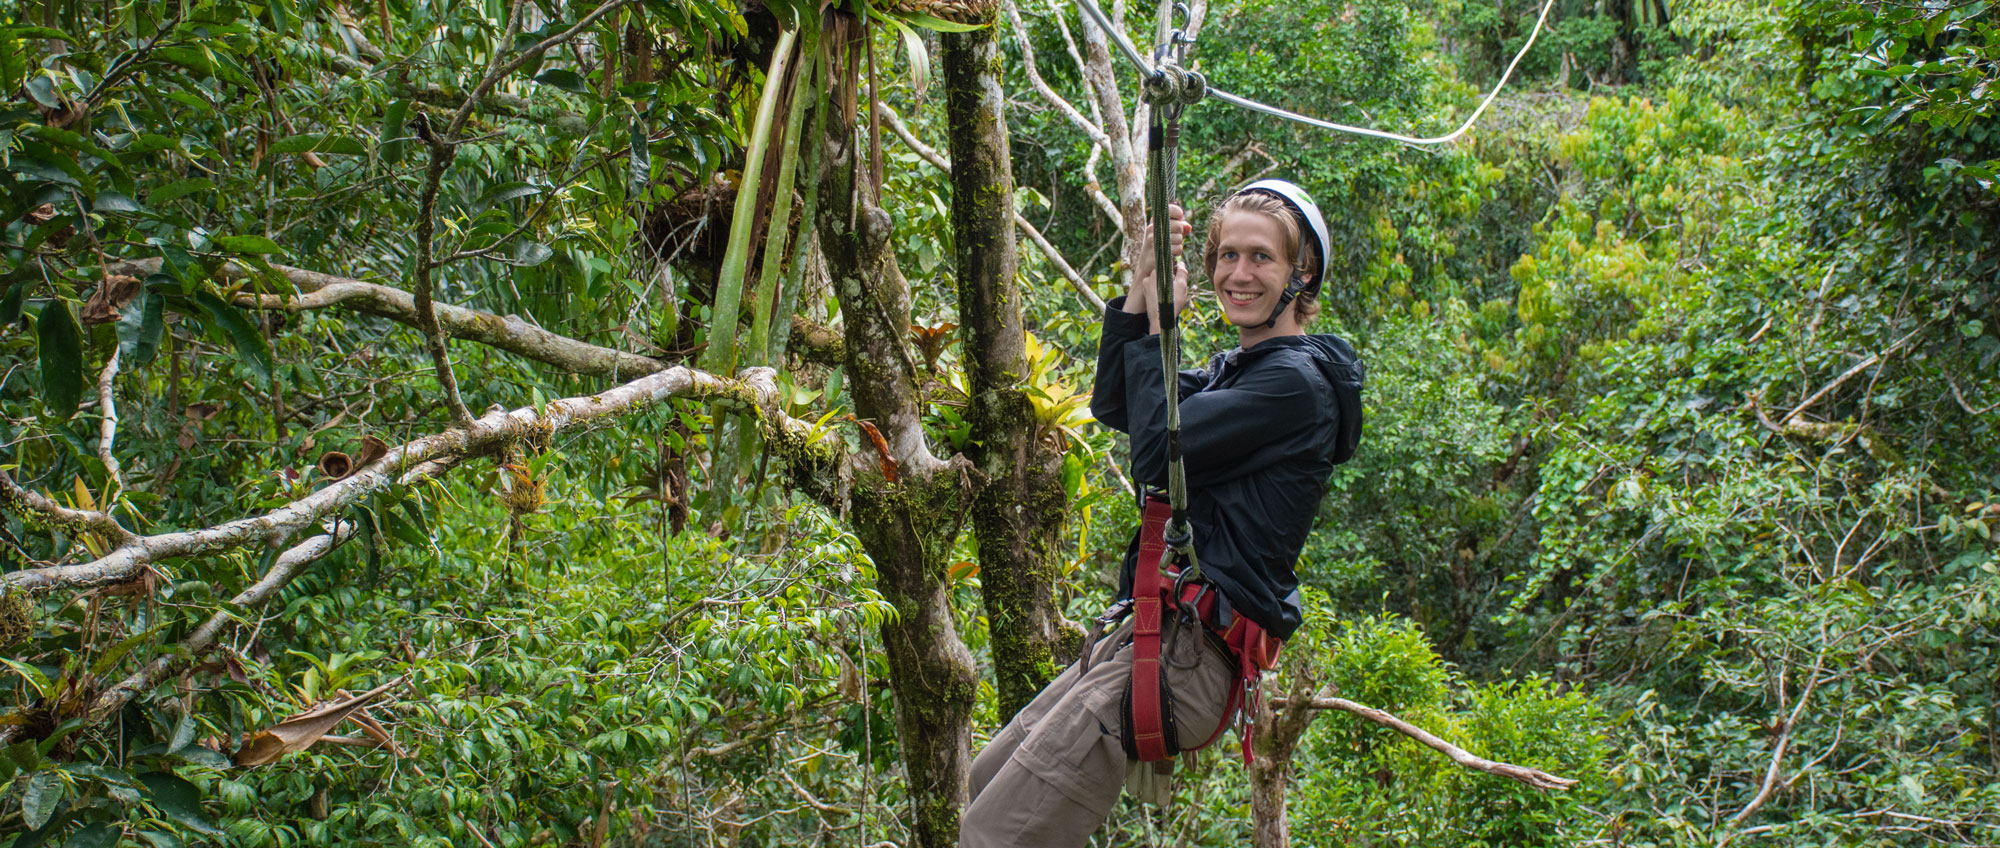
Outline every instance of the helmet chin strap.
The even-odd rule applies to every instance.
[[[1296,297],[1311,285],[1312,277],[1306,274],[1298,274],[1293,276],[1282,294],[1275,308],[1263,326],[1267,328],[1274,327],[1277,322]],[[1306,248],[1302,232],[1292,266],[1293,270],[1305,268]],[[1304,225],[1301,219],[1302,230]]]
[[[1277,322],[1296,297],[1308,287],[1310,278],[1305,276],[1294,277],[1280,297],[1276,307],[1263,325],[1267,328],[1274,327]]]

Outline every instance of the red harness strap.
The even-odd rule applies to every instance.
[[[1171,590],[1164,583],[1161,566],[1167,549],[1162,536],[1172,508],[1164,501],[1148,499],[1145,506],[1133,587],[1134,618],[1131,683],[1132,745],[1141,762],[1155,762],[1168,759],[1176,753],[1168,744],[1164,702],[1162,696],[1160,656],[1166,597]]]
[[[1263,672],[1273,667],[1282,642],[1243,615],[1235,615],[1226,629],[1217,626],[1218,593],[1211,586],[1185,585],[1177,599],[1169,575],[1162,567],[1167,548],[1162,536],[1172,510],[1166,502],[1149,498],[1145,507],[1132,593],[1134,621],[1131,691],[1131,748],[1141,762],[1162,762],[1183,750],[1200,750],[1217,740],[1240,711],[1243,716],[1242,749],[1245,764],[1251,763],[1253,718],[1257,709],[1257,685]],[[1172,736],[1160,665],[1162,633],[1166,612],[1193,601],[1200,619],[1208,629],[1219,634],[1238,665],[1237,686],[1233,686],[1214,734],[1199,744],[1183,747]]]

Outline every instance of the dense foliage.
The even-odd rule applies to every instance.
[[[1549,29],[1470,140],[1432,151],[1341,138],[1204,102],[1189,111],[1181,185],[1191,204],[1267,172],[1305,182],[1334,214],[1334,285],[1317,329],[1353,338],[1370,364],[1365,447],[1335,478],[1301,568],[1313,612],[1270,690],[1330,693],[1391,711],[1474,753],[1579,779],[1568,793],[1543,793],[1461,769],[1413,742],[1340,712],[1307,725],[1289,766],[1290,839],[1302,845],[1990,845],[2000,841],[2000,451],[2000,86],[2000,26],[1988,4],[1823,0],[1558,3]],[[789,33],[817,31],[807,4],[275,2],[35,3],[0,12],[0,469],[40,502],[106,514],[140,535],[210,527],[298,502],[371,452],[454,427],[442,375],[411,306],[366,298],[295,305],[326,287],[295,268],[414,293],[484,316],[451,327],[455,380],[471,413],[602,394],[662,364],[779,365],[778,406],[825,444],[874,460],[848,365],[812,332],[848,318],[810,237],[815,160],[796,142],[756,160],[759,123],[813,127],[840,114],[804,90],[758,117]],[[683,398],[457,461],[371,495],[297,535],[157,563],[132,582],[0,599],[0,846],[146,844],[909,844],[924,813],[906,774],[883,624],[903,616],[849,514],[807,494],[797,446],[764,437],[737,405]],[[1431,132],[1455,126],[1524,40],[1539,3],[1215,2],[1193,54],[1218,86],[1334,120]],[[1022,248],[1030,422],[1061,468],[1055,603],[1074,622],[1098,612],[1133,520],[1114,436],[1082,418],[1096,322],[1053,256]],[[1025,2],[999,14],[1018,209],[1101,297],[1118,287],[1120,226],[1091,194],[1116,189],[1056,96],[1088,115],[1083,24],[1067,3]],[[883,197],[918,334],[898,351],[925,378],[923,424],[940,456],[976,450],[952,219],[952,187],[934,161],[882,129]],[[917,138],[944,147],[938,32],[962,32],[949,3],[876,3],[865,104],[877,90]],[[1230,757],[1210,753],[1163,812],[1127,801],[1097,845],[1250,842],[1252,790]],[[981,547],[953,525],[939,580],[980,675],[973,731],[982,742],[1002,720]],[[123,539],[0,493],[0,561],[9,575],[97,560]],[[386,686],[333,739],[248,767],[245,750],[290,718]],[[632,356],[580,364],[485,342],[507,320]],[[744,185],[775,187],[789,158],[801,189],[791,212],[731,214]],[[269,596],[243,594],[315,536],[330,549]],[[1196,304],[1189,349],[1226,345],[1212,305]],[[1023,78],[1031,54],[1049,93]]]

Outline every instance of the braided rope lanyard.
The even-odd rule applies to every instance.
[[[1162,4],[1159,22],[1160,39],[1150,71],[1143,80],[1142,95],[1151,108],[1148,136],[1149,155],[1146,194],[1152,225],[1155,279],[1159,313],[1166,421],[1168,497],[1172,512],[1162,539],[1182,565],[1176,585],[1199,579],[1200,574],[1187,515],[1187,489],[1180,444],[1179,373],[1181,361],[1173,262],[1169,239],[1169,202],[1177,193],[1177,162],[1181,115],[1186,107],[1200,101],[1207,91],[1204,76],[1184,67],[1187,49],[1194,42],[1183,30],[1171,27],[1176,10],[1186,19],[1192,16],[1186,4]]]

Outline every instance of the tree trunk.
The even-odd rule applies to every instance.
[[[1286,817],[1286,793],[1293,757],[1297,747],[1316,715],[1315,710],[1302,708],[1276,711],[1270,698],[1260,700],[1255,718],[1254,757],[1248,769],[1251,786],[1254,848],[1288,848],[1289,838]],[[1295,666],[1282,678],[1292,683],[1288,703],[1310,703],[1312,682]],[[1279,678],[1266,676],[1266,685],[1273,683]],[[1323,694],[1331,696],[1331,686]]]
[[[944,34],[942,55],[952,168],[952,223],[956,246],[963,363],[970,390],[970,458],[985,480],[972,510],[1002,721],[1024,708],[1057,672],[1058,641],[1068,630],[1055,603],[1056,554],[1064,507],[1060,453],[1038,437],[1033,405],[1022,387],[1028,374],[1016,271],[1013,191],[996,29],[990,27],[970,32]]]
[[[967,468],[937,460],[925,442],[915,368],[907,349],[909,292],[890,248],[891,220],[876,204],[853,120],[854,113],[838,105],[823,137],[823,200],[816,223],[844,325],[845,365],[857,417],[875,432],[863,442],[879,444],[879,469],[856,475],[851,496],[850,523],[877,570],[878,588],[898,613],[881,627],[897,706],[898,741],[915,809],[911,827],[914,847],[945,848],[956,844],[959,812],[967,797],[971,718],[978,678],[953,621],[946,569],[961,518]],[[861,49],[860,27],[842,13],[834,13],[828,32],[835,68],[851,67],[848,56]],[[830,104],[854,103],[854,75],[839,74]]]

